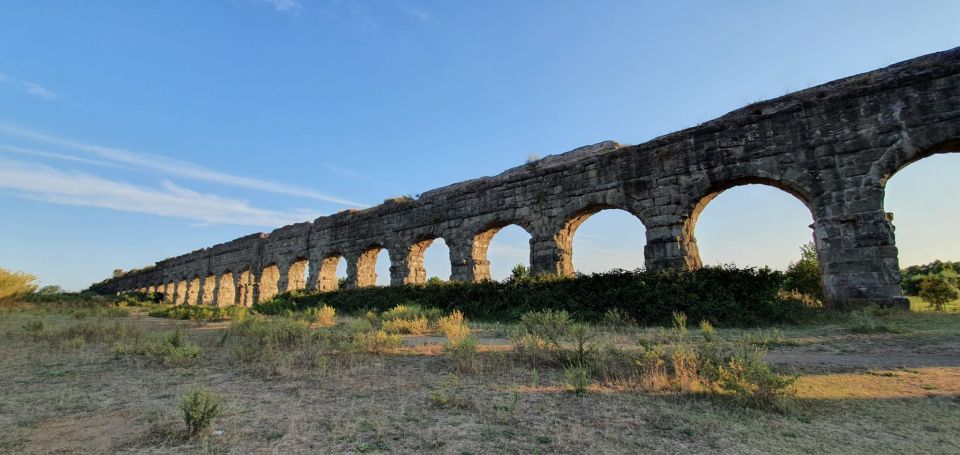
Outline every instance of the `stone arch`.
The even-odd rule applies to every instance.
[[[188,289],[188,282],[186,278],[181,278],[175,283],[174,298],[174,304],[178,305],[182,305],[187,304]]]
[[[683,243],[680,248],[687,254],[686,263],[694,268],[702,266],[702,261],[699,252],[695,235],[696,227],[699,217],[708,204],[723,192],[735,187],[747,185],[761,185],[775,188],[784,191],[799,200],[809,211],[813,220],[817,217],[812,196],[800,186],[787,181],[763,177],[742,177],[722,181],[708,187],[696,194],[691,200],[691,204],[683,209],[684,214],[680,219],[682,232],[678,240]],[[648,267],[650,260],[650,251],[647,251]],[[649,244],[649,231],[648,233],[648,246]]]
[[[472,274],[472,281],[477,282],[490,281],[492,277],[490,269],[489,250],[490,245],[497,233],[510,226],[517,226],[524,230],[530,237],[530,241],[532,244],[534,236],[528,224],[510,221],[500,220],[488,224],[476,231],[472,236],[470,243],[469,260],[473,267]],[[532,265],[532,259],[528,253],[528,265]]]
[[[440,235],[432,234],[422,234],[415,237],[415,239],[408,247],[391,251],[391,261],[393,265],[391,269],[393,275],[391,281],[391,285],[399,285],[414,284],[416,285],[425,284],[427,279],[427,272],[424,263],[424,255],[427,249],[438,239],[442,239],[446,245],[446,239]]]
[[[226,271],[221,273],[217,284],[217,291],[215,301],[218,306],[231,306],[237,304],[237,286],[234,277],[234,272]]]
[[[922,248],[928,254],[922,259],[912,255],[922,249],[915,241],[923,239],[920,244],[926,243],[926,239],[938,239],[949,238],[956,229],[956,211],[952,209],[955,203],[950,197],[954,181],[950,173],[960,161],[960,140],[943,143],[915,154],[910,160],[899,163],[897,168],[889,175],[884,176],[882,183],[883,187],[882,209],[889,219],[893,229],[898,263],[897,269],[931,262],[935,260],[950,260],[956,257],[955,245],[940,243],[935,247],[926,246]],[[891,203],[891,199],[911,194],[924,194],[924,203],[907,205]],[[937,222],[925,223],[921,226],[911,226],[910,220],[920,216],[928,215],[932,212],[937,214]],[[908,190],[904,192],[904,186],[913,177]],[[924,176],[923,182],[918,182],[917,178],[922,172]],[[939,192],[930,197],[930,190]],[[890,181],[896,181],[896,185],[889,185]],[[941,210],[931,209],[940,206]]]
[[[164,285],[163,294],[163,301],[170,303],[175,303],[176,281],[169,281]]]
[[[258,301],[260,302],[264,302],[269,300],[278,294],[279,290],[280,273],[278,265],[275,263],[270,263],[262,269],[259,280],[258,287],[259,292]]]
[[[357,256],[356,265],[356,270],[355,287],[364,287],[375,286],[377,281],[376,264],[381,251],[387,249],[380,243],[373,243],[366,248]]]
[[[634,210],[628,209],[621,205],[615,205],[603,203],[598,203],[585,206],[578,210],[571,210],[563,219],[565,220],[562,226],[555,236],[559,254],[559,264],[561,276],[571,276],[577,271],[573,260],[576,234],[578,229],[589,219],[600,212],[613,211],[624,213],[636,220],[645,235],[646,227],[642,217]],[[643,260],[643,254],[641,253],[639,259]]]
[[[202,294],[200,303],[204,305],[215,305],[216,303],[215,298],[216,294],[217,278],[215,274],[209,273],[204,279],[202,285]]]
[[[339,280],[337,276],[337,268],[343,256],[340,252],[335,251],[324,254],[317,267],[317,276],[316,289],[321,292],[335,291],[339,289]]]
[[[287,282],[286,291],[307,289],[307,274],[309,270],[309,263],[307,257],[299,257],[291,262],[287,271]]]
[[[924,158],[938,154],[960,152],[960,137],[956,137],[925,147],[892,147],[873,163],[867,176],[866,185],[875,185],[882,189],[886,187],[886,184],[892,176],[907,166]]]
[[[194,275],[188,283],[187,292],[187,304],[192,305],[196,305],[199,303],[201,280],[199,275]]]
[[[238,274],[237,293],[237,300],[239,305],[249,307],[253,305],[255,293],[256,285],[253,275],[248,267],[246,268]]]
[[[560,228],[553,236],[556,247],[558,275],[563,276],[572,276],[575,271],[573,261],[573,243],[575,234],[578,228],[588,219],[597,213],[606,210],[620,210],[629,213],[638,219],[643,227],[647,228],[642,217],[636,212],[622,205],[603,202],[597,202],[574,209],[568,208],[562,218],[562,224]]]

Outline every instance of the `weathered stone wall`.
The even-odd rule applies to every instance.
[[[345,212],[243,238],[167,260],[96,285],[96,289],[111,292],[172,286],[174,300],[213,304],[250,304],[265,295],[297,287],[330,290],[337,287],[336,261],[343,257],[348,263],[347,286],[374,285],[376,253],[385,248],[389,251],[392,285],[424,283],[423,250],[439,237],[450,247],[453,280],[480,281],[490,278],[486,251],[493,233],[507,225],[518,224],[531,235],[530,262],[534,274],[572,274],[572,237],[578,226],[593,213],[608,208],[624,209],[639,218],[646,229],[645,261],[648,268],[690,269],[702,265],[693,233],[701,209],[722,191],[738,185],[757,183],[779,188],[798,198],[810,211],[815,244],[819,253],[827,303],[835,306],[868,303],[902,303],[899,268],[891,215],[883,210],[884,186],[891,175],[911,162],[934,153],[960,151],[960,47],[747,106],[715,120],[635,146],[604,142],[517,167],[494,177],[479,178],[423,193],[418,199],[399,198],[365,210]],[[235,289],[196,293],[190,282],[205,283],[208,276]],[[310,274],[303,283],[304,266]]]

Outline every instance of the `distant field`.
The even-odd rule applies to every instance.
[[[933,311],[933,308],[929,306],[929,304],[916,296],[909,296],[911,310],[918,312],[928,312]],[[948,312],[960,312],[960,299],[947,303],[946,310]]]

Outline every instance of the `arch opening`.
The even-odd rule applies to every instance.
[[[493,280],[502,281],[508,279],[512,274],[515,267],[522,266],[529,273],[530,265],[531,234],[518,224],[499,224],[489,228],[475,235],[473,242],[473,260],[475,268],[475,281],[486,281]]]
[[[217,290],[216,303],[219,307],[236,305],[236,287],[234,281],[234,273],[227,271],[220,275]]]
[[[236,288],[238,293],[237,298],[238,304],[242,306],[249,307],[253,305],[254,301],[254,293],[255,285],[252,274],[248,268],[239,273],[238,285]]]
[[[562,268],[573,274],[583,274],[600,273],[618,269],[630,271],[644,268],[645,264],[644,250],[646,243],[646,228],[637,216],[625,210],[607,206],[594,206],[578,213],[568,221],[558,238],[562,251],[569,251],[569,264],[562,264]]]
[[[338,253],[331,253],[321,260],[318,268],[317,281],[317,291],[326,292],[338,290],[346,277],[346,260]]]
[[[264,267],[261,273],[258,289],[259,289],[259,296],[258,301],[263,302],[268,301],[278,294],[278,289],[280,274],[278,266],[274,263]]]
[[[813,214],[806,196],[778,182],[758,179],[733,181],[701,198],[694,208],[684,228],[690,253],[697,255],[696,262],[714,265],[731,264],[742,267],[768,267],[783,271],[800,257],[798,249],[815,242],[811,226]]]
[[[214,274],[210,274],[205,277],[202,288],[202,298],[201,303],[205,305],[212,305],[215,303],[214,298],[216,290],[217,279]]]
[[[356,268],[356,287],[366,287],[378,285],[378,276],[377,267],[381,253],[387,253],[386,249],[381,245],[377,244],[369,247],[358,256]]]
[[[187,304],[192,305],[197,305],[199,296],[200,288],[200,280],[199,276],[194,276],[190,281],[188,286],[187,295]]]
[[[308,271],[309,273],[308,260],[305,258],[298,258],[291,263],[287,272],[287,285],[286,290],[289,291],[305,289],[307,287]]]
[[[434,281],[448,281],[451,276],[451,267],[450,250],[445,241],[442,237],[432,237],[423,239],[411,246],[407,261],[407,284],[424,284]]]
[[[960,225],[960,212],[955,201],[956,177],[960,173],[960,142],[949,146],[939,146],[932,151],[928,151],[903,165],[884,182],[883,210],[892,215],[891,222],[895,230],[895,240],[900,271],[902,292],[910,301],[910,308],[915,311],[929,311],[939,309],[950,311],[960,311],[960,299],[945,302],[941,308],[923,300],[919,295],[921,282],[931,279],[942,282],[955,289],[960,288],[960,242],[953,240]]]
[[[385,248],[381,248],[375,259],[375,266],[374,268],[376,276],[376,280],[375,284],[379,286],[388,286],[392,284],[392,278],[393,274],[392,269],[392,264],[389,251]]]
[[[187,304],[187,293],[188,295],[187,289],[188,283],[186,279],[181,279],[176,282],[175,287],[174,303],[177,305],[182,305]]]

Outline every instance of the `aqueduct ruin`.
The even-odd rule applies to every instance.
[[[612,208],[625,210],[637,217],[646,228],[645,264],[648,269],[689,269],[701,266],[694,230],[700,211],[720,192],[742,184],[764,184],[783,190],[800,200],[811,212],[813,238],[819,255],[826,303],[836,307],[871,303],[903,305],[892,215],[884,210],[885,184],[893,174],[914,161],[936,153],[960,151],[960,47],[746,106],[707,123],[630,147],[606,141],[516,167],[494,177],[479,178],[426,192],[416,199],[398,198],[364,210],[351,210],[235,240],[164,260],[92,286],[99,291],[157,290],[179,304],[249,305],[283,291],[302,288],[326,291],[337,289],[336,266],[341,257],[347,260],[346,286],[370,286],[376,282],[374,263],[381,248],[389,250],[391,285],[424,283],[423,250],[440,237],[449,245],[453,280],[475,282],[490,279],[487,247],[495,231],[515,223],[530,233],[530,263],[533,274],[572,275],[572,235],[580,224],[597,211]]]

